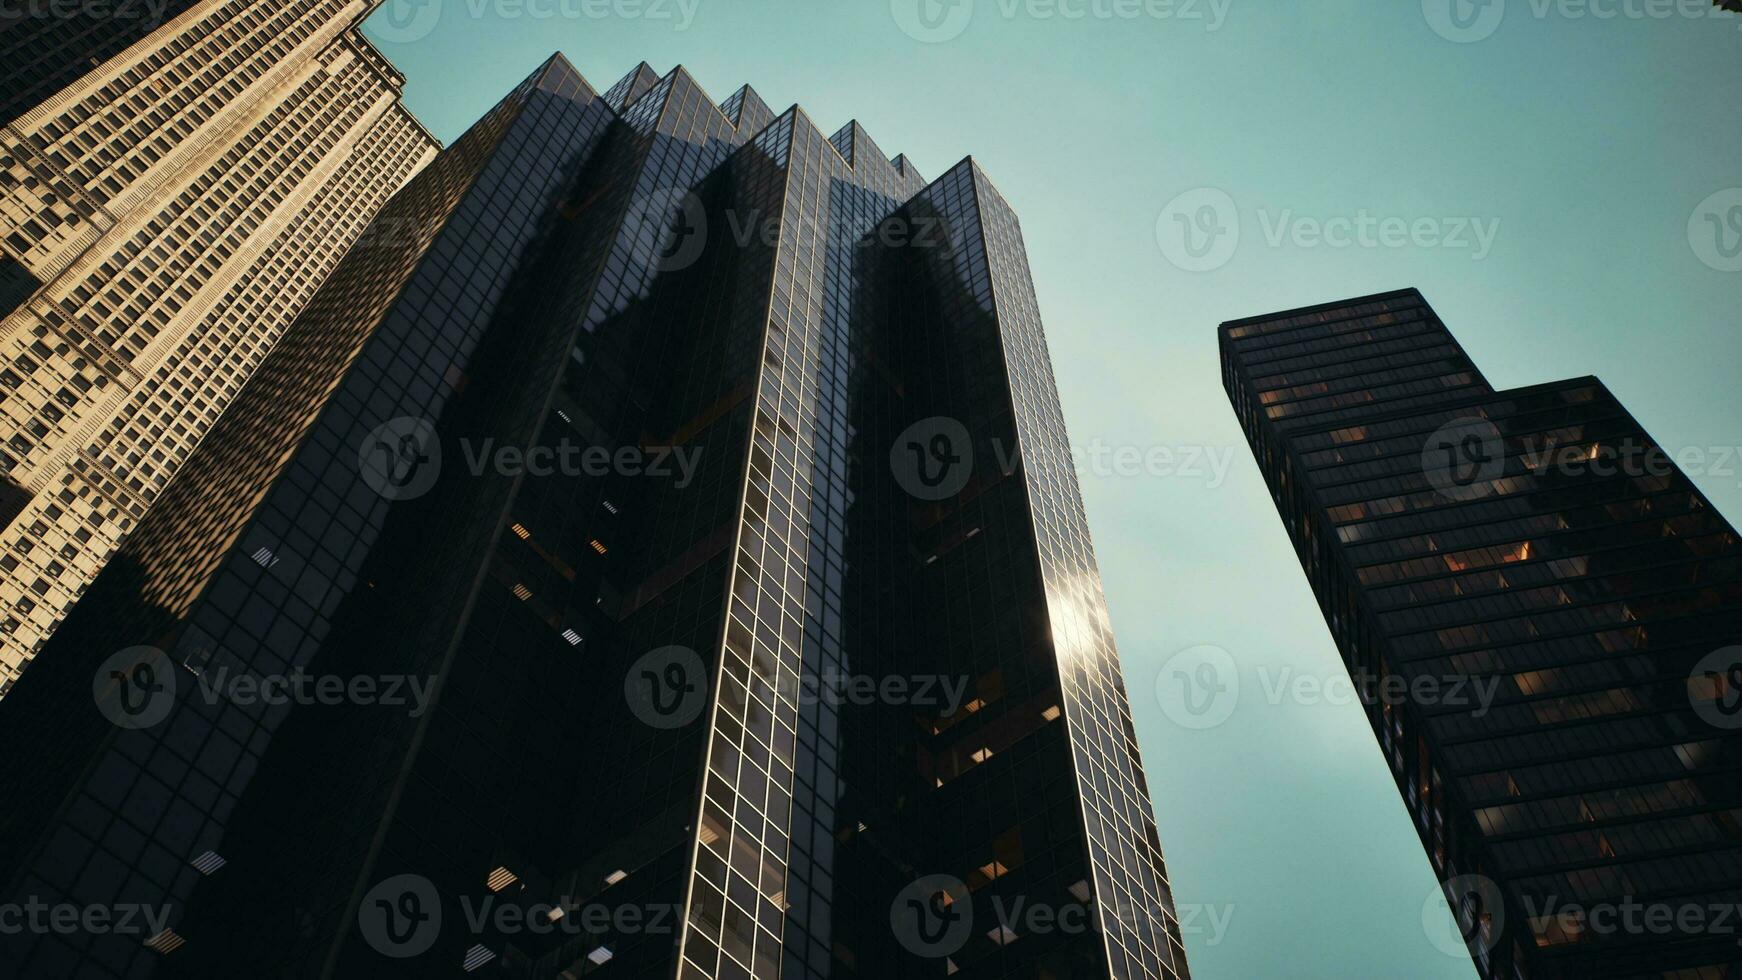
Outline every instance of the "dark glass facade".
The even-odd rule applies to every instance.
[[[1225,385],[1342,655],[1361,688],[1375,732],[1482,977],[1528,980],[1616,976],[1715,980],[1737,975],[1742,891],[1742,734],[1729,722],[1742,662],[1742,554],[1735,530],[1598,379],[1587,377],[1498,392],[1490,386],[1418,292],[1406,291],[1226,323],[1219,334]]]
[[[287,333],[0,710],[0,739],[41,747],[0,759],[0,788],[19,805],[0,816],[2,900],[161,908],[168,928],[141,938],[74,929],[0,934],[0,951],[29,975],[623,978],[1187,977],[1184,954],[1015,215],[972,159],[929,184],[854,123],[827,137],[796,107],[776,116],[748,86],[717,105],[682,68],[660,77],[644,64],[601,96],[557,56],[398,193]],[[951,419],[954,493],[918,492],[900,465],[905,433]],[[328,680],[350,693],[331,702],[266,704],[220,679]],[[397,708],[379,696],[392,681],[428,698]],[[842,676],[880,693],[852,698],[829,686]]]

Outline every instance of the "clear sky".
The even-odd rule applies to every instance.
[[[930,178],[972,153],[1020,213],[1073,443],[1084,450],[1084,489],[1176,894],[1182,906],[1201,906],[1188,948],[1196,978],[1472,978],[1468,960],[1440,952],[1422,924],[1434,879],[1359,707],[1338,696],[1271,696],[1276,687],[1346,676],[1220,387],[1214,329],[1223,320],[1409,286],[1420,287],[1497,387],[1597,374],[1667,448],[1706,451],[1711,472],[1695,478],[1733,520],[1742,516],[1742,460],[1718,458],[1742,442],[1742,125],[1742,16],[1712,16],[1703,0],[1304,0],[955,0],[742,0],[423,0],[392,0],[368,31],[409,77],[407,102],[441,138],[451,139],[554,50],[562,50],[601,91],[644,58],[662,73],[680,62],[719,100],[748,80],[776,111],[798,101],[827,132],[857,117],[888,154],[905,153]],[[1173,722],[1156,691],[1168,659],[1200,644],[1226,649],[1241,670],[1242,692],[1222,724],[1196,731]]]

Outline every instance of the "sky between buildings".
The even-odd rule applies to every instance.
[[[1706,455],[1696,481],[1734,521],[1742,517],[1742,273],[1742,17],[1713,13],[1707,0],[1486,0],[953,0],[391,0],[367,31],[408,76],[407,104],[448,141],[559,48],[601,91],[643,59],[662,73],[681,62],[717,100],[750,81],[777,112],[798,101],[827,133],[856,117],[888,154],[906,153],[929,179],[971,152],[1020,214],[1083,486],[1170,868],[1196,978],[1472,978],[1467,957],[1444,954],[1428,935],[1433,876],[1360,708],[1339,693],[1294,695],[1346,676],[1220,386],[1215,325],[1228,319],[1410,286],[1420,287],[1497,388],[1597,374],[1665,447]],[[1155,687],[1170,656],[1201,644],[1226,649],[1241,667],[1241,694],[1228,720],[1203,731],[1181,727],[1163,709]]]

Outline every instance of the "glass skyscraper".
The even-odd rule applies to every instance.
[[[929,183],[853,123],[826,137],[797,106],[777,115],[747,86],[716,104],[681,67],[661,77],[644,64],[601,95],[557,55],[397,193],[289,328],[0,710],[0,740],[33,748],[0,757],[0,901],[138,911],[139,930],[37,928],[0,936],[0,953],[31,976],[498,976],[536,978],[1183,978],[1189,975],[1016,216],[971,158]]]
[[[1456,955],[1468,949],[1483,977],[1525,980],[1626,977],[1723,980],[1742,962],[1742,781],[1742,552],[1735,530],[1688,479],[1677,461],[1709,458],[1655,442],[1597,378],[1585,377],[1502,391],[1493,389],[1420,294],[1410,290],[1230,322],[1219,333],[1225,386],[1410,812],[1463,934],[1448,945]]]

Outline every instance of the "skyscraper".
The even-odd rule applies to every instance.
[[[559,55],[542,66],[391,200],[374,224],[407,232],[351,251],[298,317],[0,711],[0,740],[34,749],[1,756],[0,901],[152,910],[136,934],[42,928],[0,938],[10,959],[44,975],[190,975],[781,978],[1187,977],[1183,949],[1015,216],[972,159],[929,183],[853,123],[826,137],[797,106],[776,116],[749,86],[716,104],[687,73],[639,67],[601,96]]]
[[[0,119],[0,507],[0,696],[153,502],[276,339],[389,195],[432,156],[439,145],[398,102],[404,79],[357,31],[374,3],[121,2],[106,4],[8,4],[0,17],[0,54],[6,74]]]
[[[1464,935],[1447,944],[1459,956],[1468,948],[1484,978],[1723,977],[1736,968],[1742,874],[1742,791],[1734,766],[1741,755],[1742,553],[1736,533],[1676,464],[1704,454],[1666,450],[1592,376],[1496,392],[1419,293],[1410,290],[1230,322],[1220,328],[1224,383],[1408,807]]]

